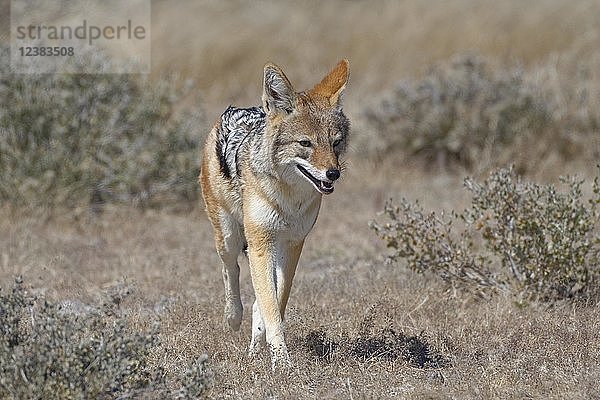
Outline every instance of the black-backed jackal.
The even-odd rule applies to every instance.
[[[244,109],[228,107],[209,134],[204,150],[200,181],[208,215],[213,226],[217,251],[222,261],[222,269],[225,288],[225,319],[233,330],[239,330],[242,316],[242,305],[240,297],[238,256],[247,245],[251,276],[256,298],[253,307],[250,353],[255,354],[265,342],[270,345],[273,367],[290,365],[282,323],[293,279],[305,238],[315,223],[320,207],[323,194],[331,194],[341,173],[340,156],[345,152],[349,131],[349,121],[342,111],[341,96],[348,80],[349,65],[347,60],[342,60],[321,82],[308,91],[296,92],[280,67],[268,63],[264,68],[262,106]]]

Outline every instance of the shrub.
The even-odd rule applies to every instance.
[[[561,179],[568,189],[567,193],[558,192],[554,186],[524,182],[510,170],[503,169],[498,171],[481,185],[469,178],[464,183],[472,195],[472,205],[462,216],[470,226],[474,226],[482,233],[487,249],[499,258],[504,269],[511,272],[512,277],[521,286],[538,293],[564,298],[587,292],[594,288],[600,273],[600,234],[599,230],[600,212],[597,207],[600,202],[600,185],[597,177],[592,185],[592,189],[596,196],[587,206],[582,200],[582,185],[584,181],[571,178]]]
[[[190,364],[189,364],[182,377],[178,378],[178,382],[180,389],[176,391],[176,398],[188,399],[192,400],[198,398],[205,393],[206,389],[211,385],[213,375],[207,368],[208,355],[203,355],[193,360]]]
[[[557,135],[549,137],[544,137],[544,131],[541,136],[547,140],[553,139],[551,144],[554,151],[558,152],[563,159],[600,160],[600,76],[597,72],[600,68],[600,58],[597,54],[588,58],[589,51],[584,58],[581,49],[572,49],[562,55],[550,57],[549,61],[536,67],[528,74],[531,81],[537,86],[543,88],[544,102],[551,106],[553,123],[558,131]]]
[[[482,150],[500,147],[513,144],[518,137],[535,133],[547,127],[550,122],[550,110],[543,100],[539,89],[525,80],[523,72],[518,69],[506,72],[493,72],[480,57],[464,56],[453,59],[450,64],[436,67],[420,83],[403,82],[398,85],[392,94],[364,113],[368,122],[382,138],[385,147],[382,152],[391,153],[400,150],[408,154],[440,161],[444,165],[457,163],[469,167],[479,160]]]
[[[392,251],[387,258],[388,262],[393,262],[404,259],[411,270],[420,273],[433,270],[444,280],[449,283],[465,286],[485,294],[481,289],[495,288],[498,284],[490,271],[485,268],[488,262],[483,256],[474,254],[473,243],[464,231],[456,238],[453,229],[453,220],[432,212],[426,214],[418,202],[413,204],[403,199],[399,206],[394,205],[391,201],[386,202],[384,212],[390,221],[383,224],[372,221],[370,226]],[[456,219],[456,215],[452,214],[452,218]]]
[[[163,370],[149,365],[149,356],[159,343],[157,328],[142,332],[133,332],[127,326],[125,318],[121,316],[110,316],[100,311],[76,314],[67,312],[59,306],[32,296],[25,290],[21,279],[17,279],[11,293],[4,295],[0,292],[0,397],[4,399],[36,399],[59,398],[82,399],[147,398],[151,395],[161,398],[174,396],[189,398],[188,393],[197,398],[206,390],[212,377],[206,368],[206,357],[180,379],[183,383],[180,390],[169,390]]]
[[[452,213],[452,218],[446,221],[432,212],[425,214],[419,205],[403,201],[400,207],[389,202],[384,206],[388,221],[384,223],[372,222],[371,227],[393,251],[387,258],[391,261],[405,260],[410,268],[419,272],[431,270],[452,283],[473,285],[480,289],[506,289],[508,284],[531,296],[553,299],[589,296],[595,294],[600,275],[600,210],[600,182],[597,176],[592,185],[593,197],[587,205],[582,199],[582,180],[562,179],[569,191],[559,193],[554,186],[521,181],[512,168],[494,171],[487,180],[480,184],[471,179],[465,179],[465,185],[472,195],[472,204],[461,214]],[[500,270],[499,276],[494,275],[493,264]],[[462,228],[452,229],[457,224],[462,224]],[[478,241],[483,241],[483,246],[477,246]]]
[[[197,196],[198,149],[202,119],[198,113],[179,114],[174,109],[186,91],[177,89],[174,80],[164,80],[154,84],[141,76],[120,74],[13,74],[3,62],[0,66],[0,200],[20,205],[74,205],[108,202],[131,202],[144,205],[155,205],[177,200],[194,200]],[[76,62],[111,62],[108,58],[98,55],[88,55]],[[0,49],[3,58],[7,57],[8,48]]]

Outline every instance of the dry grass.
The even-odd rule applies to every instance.
[[[334,1],[322,3],[307,1],[216,2],[178,1],[176,8],[168,1],[153,2],[153,69],[155,76],[170,70],[195,79],[205,98],[208,115],[220,111],[224,104],[231,102],[243,105],[256,104],[261,82],[260,72],[266,60],[280,63],[294,83],[302,89],[315,83],[315,77],[343,57],[351,60],[351,81],[348,93],[348,106],[354,109],[362,107],[368,94],[387,89],[401,78],[423,74],[432,64],[458,54],[472,50],[505,63],[520,62],[533,66],[546,60],[550,54],[559,54],[577,49],[580,56],[597,48],[599,3],[593,0],[578,1],[576,5],[566,0],[537,0],[524,2],[516,0],[498,2],[486,0],[414,1],[380,1],[375,4],[367,1]]]
[[[431,179],[427,174],[403,174],[402,185],[397,180],[390,182],[390,172],[356,162],[334,197],[327,198],[316,227],[308,240],[295,283],[287,316],[287,338],[295,366],[288,375],[271,374],[267,353],[252,362],[244,353],[250,337],[250,318],[247,312],[240,333],[227,332],[222,321],[222,283],[209,223],[203,213],[179,214],[108,207],[103,215],[76,221],[67,215],[55,215],[45,218],[4,208],[0,220],[0,279],[7,287],[14,274],[22,274],[35,291],[74,307],[97,306],[107,293],[122,293],[117,305],[133,327],[146,327],[156,316],[161,320],[162,347],[157,348],[151,361],[172,374],[180,373],[190,361],[208,352],[215,382],[207,394],[209,398],[465,398],[532,397],[557,398],[589,398],[600,395],[596,383],[600,376],[600,348],[596,327],[600,320],[597,306],[560,304],[550,308],[534,303],[522,308],[511,298],[498,297],[484,302],[462,292],[448,292],[433,276],[417,276],[382,262],[380,241],[369,231],[367,222],[381,207],[380,199],[398,193],[421,197],[428,207],[458,207],[462,202],[459,194],[445,188],[459,188],[459,178],[443,175]],[[251,308],[253,296],[246,263],[242,261],[242,296],[246,311]],[[437,201],[446,192],[445,201]]]
[[[462,175],[400,158],[374,162],[361,158],[362,146],[354,146],[347,171],[334,195],[326,198],[317,225],[306,243],[287,312],[287,339],[295,367],[286,375],[271,373],[267,354],[251,362],[244,353],[250,338],[250,315],[246,312],[240,333],[229,333],[222,322],[223,290],[210,224],[200,207],[186,214],[109,205],[99,214],[0,207],[0,286],[7,288],[19,273],[36,294],[47,297],[80,312],[102,305],[108,294],[134,329],[145,330],[156,317],[161,321],[161,342],[149,361],[171,374],[181,373],[188,363],[207,352],[215,380],[207,395],[211,398],[392,398],[424,399],[463,398],[484,399],[507,398],[583,399],[600,397],[600,340],[597,327],[600,322],[599,304],[556,303],[552,307],[498,296],[485,301],[463,292],[449,290],[433,276],[417,275],[383,263],[384,244],[369,230],[368,222],[381,210],[387,197],[420,199],[425,209],[463,209],[469,196],[462,189]],[[600,154],[598,124],[592,123],[600,100],[600,56],[597,50],[599,3],[594,0],[477,1],[389,1],[273,2],[215,2],[186,0],[153,2],[153,77],[176,73],[195,80],[209,122],[230,103],[257,105],[260,91],[260,70],[267,59],[281,64],[299,89],[310,85],[342,56],[351,59],[352,75],[346,102],[356,137],[371,135],[360,118],[366,104],[375,105],[396,82],[407,77],[422,77],[433,64],[472,49],[492,61],[492,69],[521,63],[529,77],[545,87],[552,86],[550,102],[558,102],[566,115],[555,115],[558,121],[568,120],[567,128],[591,127],[584,139],[593,154]],[[558,175],[595,170],[589,159],[572,154],[573,162],[565,165],[561,159],[533,159],[531,176],[556,183]],[[242,298],[247,312],[254,299],[246,261],[242,261]],[[195,104],[193,94],[181,106]],[[198,134],[209,126],[197,126]]]
[[[369,107],[378,108],[401,82],[419,86],[435,65],[446,73],[451,59],[457,55],[476,54],[482,57],[493,75],[499,76],[517,73],[525,79],[523,86],[543,88],[543,98],[534,99],[550,111],[550,119],[545,126],[520,136],[515,151],[508,152],[516,164],[527,164],[528,173],[542,173],[555,177],[561,174],[566,158],[575,170],[592,171],[600,150],[600,136],[596,134],[600,123],[600,53],[597,46],[600,30],[596,22],[600,17],[600,4],[593,0],[578,1],[576,5],[564,0],[504,1],[500,2],[457,0],[441,2],[428,0],[402,2],[332,1],[321,4],[307,1],[262,1],[258,3],[235,1],[226,3],[182,1],[175,7],[164,1],[153,2],[153,76],[158,77],[166,73],[176,73],[192,79],[201,94],[208,122],[213,121],[227,104],[254,105],[259,103],[262,65],[269,60],[280,64],[298,89],[308,88],[343,56],[351,61],[351,76],[345,103],[357,137],[354,142],[360,150],[393,146],[393,142],[380,138],[383,134],[367,122],[364,113]],[[506,162],[507,157],[495,146],[483,150],[478,160]],[[476,119],[479,106],[474,105],[475,111],[457,112]],[[547,135],[549,145],[535,137]],[[492,116],[498,111],[487,110]],[[458,107],[453,100],[451,106]]]

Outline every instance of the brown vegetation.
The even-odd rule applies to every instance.
[[[145,330],[153,320],[160,320],[160,344],[148,358],[153,368],[162,368],[172,376],[182,376],[188,363],[207,353],[214,378],[206,394],[208,398],[347,398],[386,398],[398,396],[406,398],[496,398],[500,397],[591,398],[599,395],[596,383],[600,376],[600,349],[596,327],[600,321],[600,314],[593,304],[559,304],[549,307],[541,303],[517,303],[513,297],[497,296],[485,301],[464,292],[450,290],[433,276],[419,276],[385,263],[376,255],[384,250],[366,225],[379,206],[369,202],[343,201],[326,203],[314,234],[309,238],[291,297],[287,326],[288,340],[294,366],[289,375],[272,375],[267,353],[252,362],[245,353],[250,335],[249,313],[253,299],[246,263],[242,265],[242,296],[246,313],[240,333],[231,334],[223,324],[221,275],[213,248],[208,220],[199,212],[184,216],[111,208],[96,222],[73,223],[70,217],[55,217],[47,223],[33,216],[3,212],[1,230],[8,240],[3,240],[0,249],[3,255],[1,277],[8,287],[14,273],[22,274],[33,292],[82,309],[100,306],[109,292],[124,294],[116,306],[134,330]],[[405,190],[428,197],[450,180],[424,191],[408,180]],[[368,199],[374,188],[354,189],[348,186],[343,189],[354,198]],[[341,219],[346,213],[354,218]]]
[[[0,330],[0,358],[20,361],[0,365],[0,395],[10,398],[36,397],[35,385],[13,387],[28,352],[46,348],[49,342],[30,337],[32,322],[57,317],[65,328],[79,327],[76,317],[120,324],[123,341],[142,338],[134,349],[136,372],[164,372],[155,380],[120,381],[119,392],[106,392],[101,375],[90,374],[102,396],[232,398],[514,398],[583,399],[599,397],[600,359],[598,296],[545,300],[506,290],[484,297],[437,279],[435,264],[419,275],[400,264],[385,263],[386,245],[368,227],[388,198],[418,200],[425,210],[462,210],[469,206],[470,194],[462,188],[465,173],[474,175],[474,183],[498,165],[514,162],[526,180],[559,186],[559,176],[573,174],[592,180],[600,154],[600,54],[597,48],[600,12],[597,1],[538,0],[532,1],[394,1],[198,2],[153,2],[153,72],[150,83],[135,77],[38,77],[37,83],[5,74],[0,77],[0,165],[5,165],[9,153],[20,157],[13,174],[2,169],[0,221],[0,286],[7,297],[18,274],[32,298],[49,301],[50,309],[23,309],[21,347],[6,346],[7,330]],[[246,261],[241,258],[244,317],[240,333],[230,333],[223,325],[223,288],[210,225],[198,202],[194,172],[181,173],[199,151],[193,148],[227,104],[258,105],[262,65],[269,60],[282,65],[297,88],[308,87],[338,59],[349,58],[351,75],[345,101],[354,136],[348,166],[334,195],[325,199],[318,222],[304,247],[287,314],[287,338],[294,367],[288,374],[272,374],[267,354],[250,361],[245,353],[250,337],[250,313],[253,297]],[[63,120],[80,116],[66,102],[64,115],[42,100],[34,110],[10,90],[26,88],[33,97],[57,86],[72,94],[97,96],[94,78],[141,101],[130,102],[132,123],[115,126],[149,128],[138,144],[152,156],[117,151],[109,154],[127,167],[109,168],[110,188],[121,196],[103,198],[99,207],[81,176],[97,178],[98,165],[71,164],[67,184],[33,185],[26,205],[14,206],[15,182],[50,179],[35,158],[42,155],[49,165],[58,165],[72,152],[75,161],[97,146],[62,140],[55,130],[64,126]],[[157,196],[156,208],[136,208],[142,184],[176,188],[177,196]],[[102,121],[91,130],[111,150],[136,140],[135,131],[118,138],[103,135]],[[47,116],[54,129],[29,130],[27,118],[15,120],[13,116],[34,111]],[[194,90],[175,98],[163,82],[182,82],[192,78]],[[437,127],[436,146],[407,148],[405,140],[425,137]],[[9,139],[32,133],[38,147],[14,147]],[[96,103],[110,117],[122,103],[118,96]],[[207,118],[196,118],[192,126],[181,125],[185,110],[203,111]],[[455,61],[471,59],[479,62],[466,76]],[[446,141],[447,126],[460,127],[460,141]],[[148,179],[139,179],[139,165],[157,166]],[[175,141],[171,158],[165,158],[164,135]],[[592,197],[591,186],[582,186],[581,202]],[[143,124],[145,104],[150,111],[151,128]],[[151,333],[155,322],[159,333],[146,341],[139,334]],[[84,130],[67,131],[66,139],[86,134]],[[53,154],[47,136],[64,151]],[[495,143],[505,132],[513,139]],[[90,339],[80,333],[73,344]],[[588,226],[597,236],[599,227],[592,222]],[[168,114],[176,125],[162,124]],[[121,343],[106,329],[112,344]],[[0,306],[0,319],[10,315]],[[383,110],[386,101],[398,107]],[[433,92],[445,99],[437,104]],[[518,245],[527,248],[528,236]]]

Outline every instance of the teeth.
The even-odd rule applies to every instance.
[[[323,181],[317,179],[309,173],[306,169],[299,165],[296,166],[312,183],[316,190],[324,194],[329,194],[333,192],[333,182],[329,181]]]
[[[318,190],[323,193],[326,194],[333,192],[333,186],[331,182],[319,181],[319,186]]]

